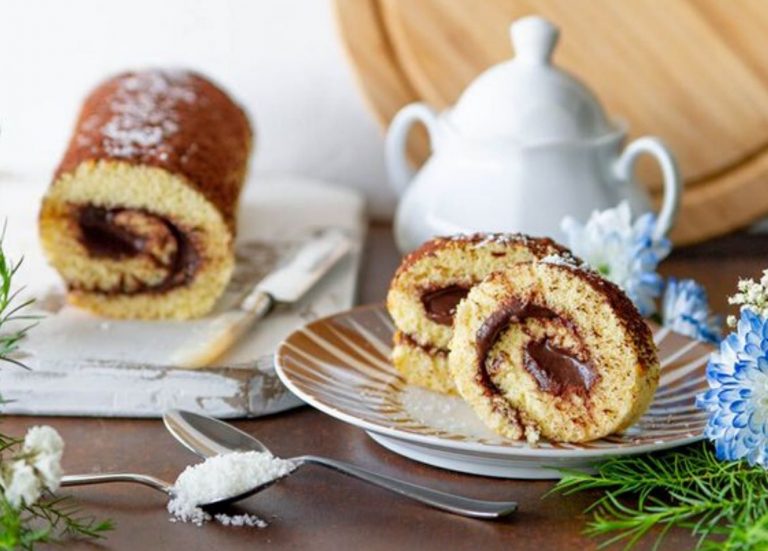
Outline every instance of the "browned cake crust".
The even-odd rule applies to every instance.
[[[553,254],[557,254],[566,257],[572,257],[571,251],[550,238],[540,237],[534,238],[522,233],[496,233],[479,232],[471,234],[459,234],[451,236],[440,236],[426,242],[404,257],[393,278],[395,280],[417,262],[423,258],[436,255],[441,250],[453,248],[460,249],[468,244],[481,246],[486,243],[515,243],[522,244],[529,248],[533,255],[540,258]]]
[[[238,199],[247,165],[253,134],[246,113],[228,95],[209,80],[194,72],[149,70],[138,72],[126,72],[113,77],[101,84],[86,98],[64,157],[55,173],[54,182],[86,161],[110,160],[157,167],[182,176],[220,211],[230,229],[234,231]]]

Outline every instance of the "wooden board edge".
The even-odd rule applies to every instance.
[[[392,118],[403,105],[418,100],[416,93],[409,85],[406,77],[395,60],[391,43],[383,31],[378,5],[375,0],[334,0],[334,16],[347,59],[352,66],[357,69],[353,71],[355,80],[370,110],[382,127],[386,128]],[[376,76],[376,80],[364,79],[363,74]],[[373,67],[373,71],[366,71],[364,67]]]
[[[377,121],[384,133],[391,120],[404,105],[420,100],[397,61],[391,42],[385,31],[379,4],[376,0],[334,0],[334,10],[336,23],[348,62],[352,66],[355,80],[371,113]],[[409,158],[416,165],[420,164],[427,156],[430,149],[428,137],[423,129],[417,127],[410,137],[408,146]]]
[[[747,161],[730,172],[700,183],[692,188],[685,191],[679,217],[680,222],[670,236],[676,245],[688,245],[744,228],[768,214],[768,152]]]

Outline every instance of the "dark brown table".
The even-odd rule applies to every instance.
[[[596,495],[543,497],[553,484],[547,481],[501,480],[453,473],[413,462],[381,448],[360,430],[306,407],[286,413],[235,424],[265,441],[277,455],[290,456],[305,453],[324,454],[417,483],[480,498],[519,500],[520,512],[502,522],[471,520],[440,512],[318,467],[309,467],[247,502],[242,507],[270,521],[267,529],[229,528],[211,524],[202,527],[168,522],[163,495],[134,485],[110,485],[70,489],[83,507],[101,517],[111,517],[117,526],[100,545],[105,549],[140,550],[253,549],[257,548],[331,550],[461,550],[530,549],[538,551],[596,548],[596,542],[581,535],[587,517],[581,513]],[[134,471],[146,473],[170,480],[197,458],[177,444],[158,420],[2,417],[2,431],[20,435],[32,424],[49,423],[60,431],[67,444],[63,465],[68,472]],[[707,286],[716,310],[727,312],[726,296],[732,293],[739,276],[756,276],[768,263],[768,236],[738,234],[675,252],[662,266],[666,274],[695,277]],[[369,233],[359,287],[359,301],[363,303],[383,300],[389,279],[399,260],[388,225],[373,225]],[[665,541],[664,549],[680,550],[692,547],[694,541],[683,532],[672,532]],[[96,549],[100,547],[84,543],[67,543],[66,549]]]

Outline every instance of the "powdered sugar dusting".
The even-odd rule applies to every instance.
[[[214,456],[199,464],[187,467],[178,478],[173,489],[173,496],[168,505],[168,510],[173,516],[172,521],[190,522],[199,526],[212,519],[211,515],[199,506],[241,494],[256,487],[284,477],[297,467],[293,461],[277,458],[267,452],[236,452],[229,454]],[[266,522],[253,515],[238,515],[232,516],[220,514],[212,517],[223,525],[266,527]]]
[[[109,107],[113,115],[99,130],[105,152],[113,157],[125,158],[143,154],[153,155],[162,159],[165,154],[162,149],[168,138],[179,131],[177,107],[181,102],[191,104],[196,100],[196,95],[192,87],[189,74],[182,71],[143,71],[121,79]],[[95,118],[91,121],[86,120],[82,127],[86,130],[97,122]]]
[[[522,234],[516,234],[490,233],[485,235],[476,243],[476,247],[483,247],[492,244],[508,245],[514,243],[526,246],[529,244],[529,237]]]
[[[456,234],[446,238],[455,241],[466,241],[471,242],[477,247],[483,247],[492,244],[506,245],[515,243],[525,245],[529,245],[530,239],[527,235],[519,233],[473,233],[469,234]]]
[[[556,254],[549,255],[539,260],[539,262],[554,265],[563,266],[588,272],[596,273],[591,267],[580,259],[570,254],[564,253]]]

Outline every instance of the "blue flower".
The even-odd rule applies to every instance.
[[[735,332],[728,335],[720,344],[719,350],[713,353],[709,361],[706,374],[710,389],[696,397],[697,406],[708,411],[710,415],[705,431],[705,436],[714,442],[718,459],[733,460],[745,459],[752,465],[768,466],[768,323],[766,319],[745,308],[741,313]]]
[[[712,314],[710,310],[706,291],[703,286],[691,279],[678,280],[670,276],[663,296],[661,312],[663,325],[678,333],[689,336],[701,341],[716,343],[720,342],[722,322],[720,318]]]
[[[661,296],[664,286],[662,278],[656,271],[659,262],[668,255],[671,249],[671,243],[665,238],[654,240],[652,236],[656,221],[655,214],[647,213],[641,216],[632,224],[629,206],[626,201],[616,207],[601,212],[595,211],[585,225],[570,217],[563,218],[561,226],[567,237],[569,246],[574,254],[583,260],[603,276],[620,286],[635,304],[642,315],[649,316],[657,311],[656,299]]]

